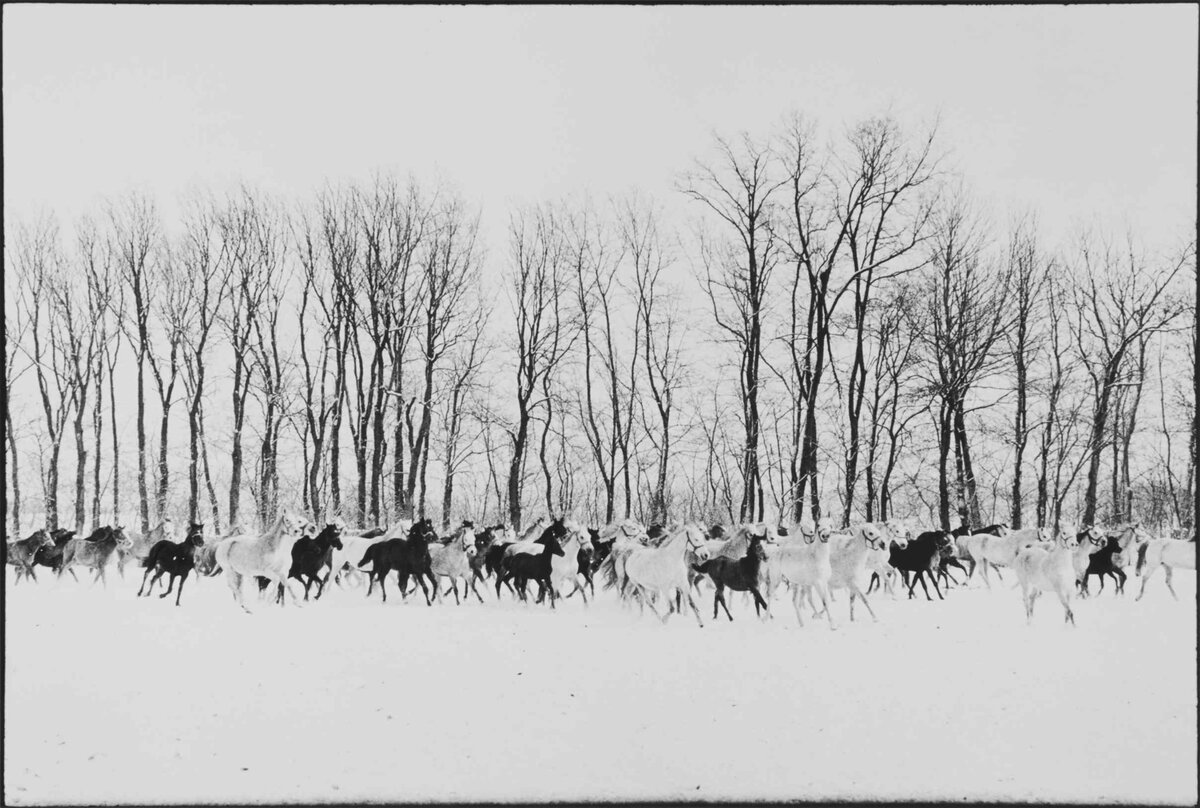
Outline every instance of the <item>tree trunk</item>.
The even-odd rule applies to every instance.
[[[18,452],[11,412],[11,407],[5,405],[5,413],[6,431],[8,439],[8,446],[11,454],[12,462],[11,472],[7,475],[12,484],[13,492],[12,508],[13,522],[13,533],[14,537],[20,537],[21,525],[20,507],[21,503]]]
[[[1013,530],[1021,529],[1023,514],[1022,481],[1023,459],[1028,440],[1027,389],[1027,371],[1024,347],[1024,335],[1025,323],[1022,319],[1018,324],[1018,347],[1015,353],[1016,359],[1017,385],[1016,390],[1017,396],[1014,423],[1014,463],[1010,525]]]
[[[141,340],[138,364],[137,383],[137,429],[138,451],[138,486],[140,527],[143,535],[148,534],[150,529],[149,518],[149,496],[147,486],[147,472],[145,416],[144,366],[147,347],[147,336],[143,334]]]
[[[75,488],[75,517],[74,521],[77,532],[82,533],[85,527],[86,515],[86,496],[87,448],[84,439],[84,422],[86,415],[86,391],[81,391],[81,395],[76,412],[74,423],[77,462]]]
[[[92,513],[92,521],[94,525],[100,525],[101,489],[102,447],[103,433],[103,363],[98,359],[96,365],[96,395],[93,410],[93,431],[94,457],[93,480]],[[114,512],[112,524],[117,524]]]

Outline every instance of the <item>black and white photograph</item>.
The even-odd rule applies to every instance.
[[[1197,805],[1197,182],[1200,10],[1195,4],[1027,5],[109,5],[11,3],[3,11],[4,589],[3,801],[6,806],[721,802]]]

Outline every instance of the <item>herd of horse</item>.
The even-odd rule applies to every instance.
[[[521,600],[556,608],[559,598],[595,596],[595,580],[643,613],[647,608],[663,622],[688,610],[704,625],[696,599],[704,585],[712,591],[714,621],[722,610],[733,621],[725,591],[743,592],[758,614],[770,617],[773,596],[785,586],[802,627],[805,605],[835,628],[831,604],[838,589],[848,595],[850,620],[857,600],[876,619],[867,597],[878,587],[894,598],[897,578],[912,599],[918,582],[929,601],[929,584],[941,600],[944,588],[967,584],[978,572],[986,587],[1003,580],[1001,570],[1015,574],[1028,622],[1043,592],[1058,599],[1067,622],[1074,625],[1073,599],[1089,596],[1089,580],[1111,578],[1117,594],[1122,594],[1131,563],[1142,580],[1137,601],[1159,568],[1173,597],[1172,571],[1196,568],[1196,540],[1153,539],[1137,524],[1076,530],[1043,528],[1010,529],[1004,523],[973,530],[915,532],[905,521],[863,523],[844,528],[802,523],[771,528],[764,523],[706,527],[697,523],[645,526],[630,519],[595,529],[570,519],[543,517],[518,535],[502,523],[477,530],[471,520],[440,536],[429,519],[402,521],[386,528],[348,530],[339,522],[320,527],[286,512],[264,533],[241,532],[207,542],[203,523],[192,523],[178,542],[173,522],[164,522],[143,536],[110,524],[83,538],[72,531],[39,529],[27,538],[6,542],[6,563],[16,569],[14,583],[37,580],[37,568],[47,568],[59,579],[81,567],[93,571],[95,581],[107,585],[106,571],[114,560],[121,578],[131,562],[143,571],[138,597],[149,596],[165,574],[169,578],[160,599],[174,593],[177,607],[189,575],[224,576],[238,605],[248,612],[243,585],[252,577],[262,597],[299,600],[290,582],[303,587],[303,600],[320,599],[331,581],[342,588],[365,584],[368,598],[377,587],[384,603],[392,574],[403,599],[419,587],[428,606],[452,592],[458,605],[473,596],[483,604],[479,583]]]

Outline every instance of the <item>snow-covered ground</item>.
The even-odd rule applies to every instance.
[[[674,616],[666,626],[622,607],[608,591],[589,607],[573,598],[555,612],[488,598],[486,605],[365,600],[361,591],[333,591],[320,602],[299,608],[256,605],[252,616],[237,609],[223,578],[189,581],[181,609],[159,598],[136,600],[134,575],[103,588],[50,579],[13,588],[10,568],[6,598],[5,803],[183,802],[685,798],[1004,800],[1197,803],[1196,573],[1178,572],[1174,601],[1158,576],[1139,604],[1133,575],[1125,598],[1104,595],[1076,605],[1078,627],[1064,626],[1059,606],[1046,596],[1027,628],[1017,591],[955,588],[945,601],[871,599],[880,621],[847,622],[845,594],[834,605],[837,630],[812,620],[802,630],[785,600],[776,599],[774,621],[758,623],[740,595],[729,598],[736,622],[711,621],[711,598],[701,603],[706,626]]]

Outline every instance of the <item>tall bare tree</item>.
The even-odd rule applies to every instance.
[[[1012,280],[1012,290],[1009,299],[1013,312],[1013,326],[1005,336],[1015,371],[1016,397],[1013,427],[1014,452],[1010,523],[1013,529],[1021,529],[1023,522],[1023,478],[1025,454],[1031,432],[1029,421],[1030,368],[1037,362],[1043,341],[1042,329],[1039,324],[1045,311],[1043,296],[1053,265],[1039,250],[1036,221],[1027,216],[1018,221],[1010,234],[1008,248],[1009,273]]]
[[[188,519],[191,523],[201,521],[200,477],[201,473],[201,444],[203,435],[202,406],[206,392],[207,360],[218,312],[224,305],[234,264],[232,253],[236,246],[221,237],[220,212],[214,201],[194,197],[184,219],[183,232],[177,255],[184,277],[185,290],[194,308],[194,316],[188,320],[189,327],[184,335],[183,354],[189,425]],[[219,511],[213,501],[212,506],[214,530],[219,526]]]
[[[547,430],[551,421],[548,388],[550,379],[565,356],[569,341],[564,332],[568,330],[564,305],[570,290],[567,259],[559,219],[547,207],[517,211],[510,220],[508,289],[514,316],[516,346],[516,423],[507,430],[513,445],[507,478],[507,505],[510,520],[515,530],[521,526],[525,460],[530,438],[530,427],[535,417],[543,413]]]
[[[646,435],[656,451],[655,478],[650,497],[649,518],[651,522],[666,523],[669,517],[668,474],[678,427],[673,424],[676,413],[676,397],[685,382],[681,348],[686,335],[677,297],[667,289],[664,274],[672,264],[672,258],[665,249],[660,228],[661,215],[658,209],[633,198],[626,198],[618,207],[618,223],[625,251],[633,265],[633,290],[637,303],[637,319],[640,326],[641,344],[634,346],[643,364],[646,386],[656,419],[653,428],[649,425],[644,398],[640,398]]]
[[[744,444],[741,452],[742,496],[738,513],[741,520],[762,520],[764,502],[759,461],[761,373],[764,341],[764,317],[772,275],[781,254],[772,224],[774,197],[786,181],[772,176],[773,153],[769,144],[758,144],[744,133],[736,146],[724,138],[716,137],[718,156],[714,165],[699,164],[681,180],[681,190],[690,198],[701,203],[720,219],[726,237],[706,251],[704,287],[718,328],[739,351],[739,391],[743,407]]]
[[[147,462],[145,388],[145,369],[152,346],[150,329],[151,313],[154,297],[152,262],[160,243],[161,233],[157,209],[152,199],[144,195],[132,194],[108,205],[114,252],[118,259],[121,276],[130,293],[133,322],[131,341],[136,346],[137,370],[137,409],[138,487],[140,528],[143,534],[149,531],[149,497],[147,485]]]
[[[469,213],[461,199],[452,196],[439,205],[427,226],[423,223],[425,247],[420,258],[421,292],[414,306],[419,337],[418,345],[422,372],[422,384],[419,402],[420,419],[412,435],[407,501],[416,506],[416,513],[423,517],[426,513],[427,471],[430,454],[430,436],[435,396],[435,379],[439,376],[443,358],[461,342],[473,338],[469,331],[478,324],[478,318],[472,318],[471,299],[478,286],[479,254],[477,245],[479,217]],[[419,500],[414,501],[419,482]],[[459,386],[465,385],[474,371]]]
[[[929,280],[926,326],[918,335],[926,350],[924,378],[937,402],[939,461],[939,516],[942,530],[951,530],[950,513],[949,458],[952,451],[955,459],[955,499],[961,524],[976,527],[980,520],[979,498],[966,426],[967,399],[979,380],[997,369],[1004,358],[996,346],[1010,320],[1005,300],[1008,288],[1007,265],[988,261],[984,254],[982,226],[962,195],[948,202],[939,215],[932,253],[933,271]]]
[[[1130,383],[1129,353],[1145,335],[1154,333],[1168,326],[1185,309],[1182,294],[1172,294],[1172,286],[1194,253],[1193,243],[1174,258],[1152,263],[1139,256],[1132,244],[1121,255],[1108,243],[1093,244],[1085,235],[1080,244],[1073,287],[1075,318],[1073,324],[1079,357],[1091,382],[1092,392],[1091,434],[1087,444],[1088,470],[1082,519],[1085,524],[1094,524],[1097,511],[1097,495],[1102,454],[1109,436],[1109,419],[1115,390]]]

